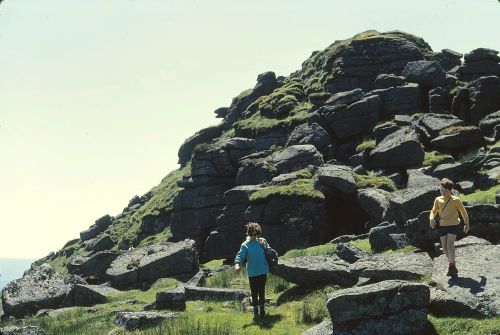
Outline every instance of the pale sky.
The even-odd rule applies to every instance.
[[[104,214],[117,215],[134,195],[141,195],[160,182],[167,173],[177,167],[177,151],[182,142],[196,131],[219,122],[212,113],[216,108],[229,105],[233,97],[254,86],[258,74],[270,70],[285,76],[298,69],[314,50],[324,49],[333,42],[370,29],[381,31],[401,30],[424,38],[436,52],[446,47],[464,53],[478,47],[500,49],[500,5],[497,0],[425,1],[332,1],[212,0],[208,1],[170,0],[4,0],[0,7],[0,257],[38,258],[57,250]]]

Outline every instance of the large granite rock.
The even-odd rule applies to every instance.
[[[333,327],[332,323],[330,319],[328,319],[302,333],[302,335],[329,335],[333,334]]]
[[[379,114],[381,103],[381,99],[377,94],[365,96],[360,100],[347,105],[342,105],[324,106],[320,111],[329,123],[330,128],[332,129],[336,137],[340,139],[344,139],[363,134],[371,133],[373,128],[379,120]]]
[[[430,172],[431,175],[439,179],[446,178],[453,180],[462,180],[462,178],[473,173],[481,168],[482,165],[485,160],[485,155],[478,155],[467,161],[455,163],[447,163],[441,164],[432,169]]]
[[[105,231],[112,223],[114,218],[108,215],[106,215],[96,220],[94,224],[90,226],[87,230],[83,231],[80,233],[80,237],[81,241],[85,241],[93,238],[99,235],[100,233]]]
[[[430,113],[428,114],[424,114],[418,121],[419,129],[424,136],[425,140],[431,142],[429,141],[438,136],[441,131],[449,127],[456,126],[461,126],[465,124],[465,122],[457,117],[452,115],[446,114],[440,114]]]
[[[39,266],[34,266],[25,272],[22,278],[10,282],[2,291],[2,299],[4,311],[6,316],[13,316],[17,318],[21,318],[30,315],[34,315],[38,310],[46,308],[54,309],[58,308],[73,285],[78,283],[81,284],[85,283],[82,279],[74,276],[65,278],[61,275],[53,270],[48,264],[43,264]]]
[[[277,152],[272,155],[272,162],[275,166],[279,174],[284,173],[296,171],[305,168],[309,165],[318,166],[323,164],[323,159],[321,153],[317,150],[315,146],[308,144],[304,145],[295,145],[288,147],[285,149]]]
[[[223,128],[219,125],[205,128],[197,132],[193,135],[186,139],[179,149],[178,154],[179,159],[178,162],[183,168],[189,160],[190,161],[193,151],[196,145],[203,143],[209,143],[215,138],[220,136],[222,132]]]
[[[429,301],[429,288],[423,284],[392,280],[366,286],[340,290],[327,295],[327,305],[333,326],[333,334],[351,335],[358,334],[412,334],[424,332],[427,322],[427,305]]]
[[[354,263],[360,259],[370,257],[371,255],[363,250],[358,248],[351,243],[343,243],[341,242],[336,245],[336,247],[333,253],[341,259],[349,263]]]
[[[461,242],[465,245],[456,248],[457,266],[459,271],[458,278],[451,278],[446,275],[448,264],[445,254],[434,259],[434,265],[432,275],[432,279],[435,284],[431,291],[431,299],[429,308],[433,314],[443,316],[500,317],[500,301],[498,297],[500,290],[500,278],[498,274],[498,259],[500,259],[500,245],[492,245]]]
[[[320,183],[330,188],[330,189],[343,194],[355,194],[357,190],[356,182],[355,181],[353,172],[351,168],[347,166],[325,164],[318,168],[317,173],[318,179]]]
[[[368,91],[373,89],[375,80],[379,74],[400,74],[408,62],[424,59],[425,53],[430,52],[430,48],[423,40],[411,35],[395,31],[381,33],[374,31],[370,31],[354,36],[351,40],[339,41],[302,64],[306,70],[310,62],[318,62],[318,57],[323,65],[321,70],[329,70],[333,75],[325,84],[326,90],[333,93],[352,90],[358,88]]]
[[[93,306],[97,304],[107,303],[108,297],[113,294],[120,292],[112,287],[101,285],[84,285],[78,284],[73,286],[64,299],[60,307],[83,306]]]
[[[359,189],[358,192],[358,202],[362,209],[371,217],[379,221],[383,219],[387,210],[389,206],[391,193],[387,191],[375,188]]]
[[[441,52],[435,53],[434,57],[441,65],[445,71],[448,71],[452,69],[457,66],[461,66],[461,59],[463,56],[463,54],[457,52],[449,49],[443,49]]]
[[[337,285],[347,287],[354,285],[358,279],[350,273],[349,264],[336,256],[331,255],[329,256],[303,256],[281,261],[280,260],[278,265],[274,266],[271,271],[275,275],[281,277],[288,281],[304,287],[316,287],[322,285]]]
[[[393,74],[381,74],[376,77],[375,82],[375,88],[378,89],[382,89],[404,85],[406,82],[406,78],[402,76],[397,76]]]
[[[352,273],[359,277],[370,278],[370,282],[376,282],[393,279],[410,280],[419,280],[425,276],[430,276],[432,271],[432,259],[425,253],[391,253],[387,254],[375,254],[370,257],[361,258],[350,267]]]
[[[408,81],[420,84],[421,86],[429,88],[443,86],[445,85],[446,78],[446,74],[440,63],[436,61],[426,61],[422,60],[422,61],[409,62],[403,70],[402,75],[406,77]]]
[[[115,244],[108,233],[102,233],[95,238],[96,239],[85,241],[87,242],[85,245],[85,249],[89,251],[99,252],[100,251],[109,250],[113,248]]]
[[[256,84],[254,88],[243,92],[238,96],[233,99],[224,117],[224,124],[229,126],[241,119],[248,107],[260,97],[269,94],[281,85],[278,81],[274,72],[268,71],[258,75]]]
[[[112,262],[106,273],[113,287],[120,288],[130,287],[141,282],[150,282],[163,277],[185,274],[192,274],[198,272],[198,256],[194,240],[185,240],[177,243],[166,242],[165,244],[154,245],[126,252],[121,255]]]
[[[244,160],[241,165],[237,173],[236,180],[236,185],[254,185],[268,182],[277,174],[276,167],[272,163],[267,160],[258,160]]]
[[[418,139],[417,135],[409,129],[404,128],[387,136],[370,152],[369,159],[369,164],[376,168],[391,168],[421,166],[424,158],[424,151],[421,144]]]
[[[311,124],[303,124],[296,127],[291,133],[286,144],[287,147],[294,145],[310,144],[315,146],[319,151],[325,150],[331,143],[330,137],[325,129],[315,122]]]
[[[381,98],[380,115],[380,120],[388,120],[393,119],[395,115],[411,115],[422,112],[422,100],[421,96],[422,94],[420,86],[414,83],[410,83],[405,85],[381,89],[377,89],[368,93],[377,95]]]
[[[500,108],[500,81],[499,76],[489,76],[485,77],[481,77],[475,80],[468,85],[469,98],[470,102],[470,114],[466,116],[465,120],[474,124],[478,125],[481,119],[499,110]]]
[[[435,184],[426,184],[395,191],[391,193],[389,207],[383,220],[391,221],[395,221],[398,223],[402,224],[409,220],[418,216],[422,212],[432,207],[434,199],[439,195],[439,191]]]
[[[479,127],[483,133],[483,134],[488,135],[494,135],[494,128],[500,124],[500,110],[497,111],[497,112],[490,114],[481,120],[479,124]]]
[[[459,128],[453,131],[442,131],[439,136],[431,140],[430,145],[435,149],[442,151],[455,151],[474,146],[481,145],[484,143],[483,135],[479,128],[472,126],[467,127]]]
[[[401,234],[401,228],[397,225],[386,222],[370,229],[369,236],[369,242],[373,251],[376,252],[381,252],[390,249],[397,249],[400,247],[397,242],[394,238],[394,234]]]
[[[102,251],[93,254],[89,256],[79,256],[71,258],[69,263],[67,265],[68,271],[72,274],[79,275],[83,277],[87,277],[92,276],[97,278],[98,282],[104,282],[107,280],[106,275],[106,271],[111,263],[123,252],[111,251]]]
[[[483,76],[495,75],[500,76],[500,64],[499,66],[500,58],[498,55],[498,51],[490,49],[484,48],[473,49],[471,52],[465,54],[464,59],[464,64],[458,69],[458,73],[460,80],[465,81],[471,81],[479,78]]]

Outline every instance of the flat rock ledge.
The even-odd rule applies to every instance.
[[[114,323],[121,326],[124,326],[126,330],[132,330],[141,329],[154,326],[166,320],[175,318],[178,316],[174,313],[161,313],[150,311],[129,312],[123,311],[118,311],[115,318]]]
[[[282,261],[280,260],[278,265],[274,266],[271,272],[275,275],[283,278],[288,281],[304,287],[314,287],[324,285],[338,285],[342,287],[350,287],[357,283],[357,278],[350,272],[349,268],[350,264],[335,255],[329,255],[327,256],[305,256],[297,257]]]
[[[434,259],[432,279],[431,299],[429,309],[435,315],[443,316],[496,317],[500,316],[500,279],[498,261],[500,257],[500,245],[489,245],[487,241],[469,237],[461,240],[461,247],[456,248],[457,267],[459,271],[457,279],[446,276],[448,265],[446,256],[442,255]]]
[[[327,295],[327,306],[333,326],[333,334],[338,335],[365,335],[373,334],[396,335],[420,333],[425,329],[427,321],[427,308],[430,298],[429,288],[426,284],[408,282],[396,280],[390,280],[374,284],[341,290]]]
[[[193,301],[197,300],[206,301],[242,301],[246,298],[250,297],[250,291],[231,289],[188,286],[181,285],[177,287],[163,292],[158,292],[156,296],[156,301],[153,306],[148,306],[148,308],[161,309],[185,309],[185,305],[186,301]]]

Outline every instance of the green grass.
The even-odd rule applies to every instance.
[[[495,195],[500,192],[500,185],[497,185],[487,190],[479,190],[473,193],[466,195],[461,195],[460,197],[462,201],[472,202],[474,203],[491,204],[495,204]]]
[[[206,268],[211,269],[215,269],[223,265],[223,259],[220,259],[216,260],[212,260],[202,265]]]
[[[409,245],[402,248],[396,250],[392,250],[390,249],[383,252],[383,253],[387,254],[400,253],[411,253],[420,250],[420,249],[412,245]]]
[[[434,166],[445,163],[446,162],[453,161],[453,157],[449,155],[442,154],[437,151],[433,151],[429,152],[425,152],[423,164],[423,166]]]
[[[260,111],[255,112],[252,116],[243,120],[239,121],[234,124],[237,136],[247,136],[254,137],[262,135],[270,131],[285,128],[290,128],[306,120],[308,113],[312,106],[312,104],[308,102],[301,102],[291,111],[287,117],[282,119],[268,118],[261,115]]]
[[[143,247],[156,244],[167,241],[167,240],[173,236],[169,227],[167,227],[161,232],[155,235],[148,236],[139,243],[138,247]]]
[[[143,217],[147,215],[159,215],[161,211],[168,212],[172,211],[173,198],[181,189],[175,182],[183,176],[189,175],[191,167],[189,162],[184,168],[173,171],[163,178],[160,184],[151,189],[152,197],[146,203],[133,213],[127,213],[121,218],[115,221],[108,229],[109,234],[116,243],[116,249],[119,249],[121,245],[126,242],[135,246],[139,245],[137,238]],[[167,237],[168,231],[159,232],[156,237],[150,237],[149,241],[154,240],[160,240]]]
[[[88,253],[84,248],[81,242],[77,242],[59,251],[60,254],[52,260],[48,262],[51,267],[57,272],[61,274],[65,275],[69,274],[67,266],[72,257],[79,256],[86,256]],[[65,255],[65,250],[69,250],[67,249],[71,249],[74,251],[70,254]]]
[[[368,239],[361,239],[359,240],[350,241],[354,246],[366,252],[371,253],[373,252],[371,248],[371,246]]]
[[[173,335],[262,335],[274,334],[298,335],[328,317],[325,295],[339,288],[328,286],[318,289],[306,289],[292,285],[280,289],[278,293],[272,293],[272,286],[267,286],[266,290],[273,301],[279,298],[280,302],[267,308],[268,315],[262,319],[254,321],[251,312],[245,311],[238,302],[217,302],[187,301],[185,311],[176,311],[178,317],[151,328],[130,332],[113,323],[114,318],[113,311],[141,311],[143,306],[154,301],[157,292],[174,287],[178,282],[172,279],[167,279],[145,292],[137,290],[126,291],[113,295],[107,303],[94,306],[94,312],[88,312],[89,308],[73,307],[56,317],[27,318],[19,321],[0,321],[0,327],[15,324],[19,326],[33,325],[43,328],[48,334],[55,335],[88,334],[139,334],[158,335],[162,334]],[[500,327],[500,318],[479,319],[469,318],[440,318],[429,315],[429,334],[450,335],[497,334]],[[245,283],[245,288],[248,289],[248,280],[243,272],[240,275]],[[270,282],[275,281],[269,276]],[[161,312],[171,312],[166,310]]]
[[[356,152],[359,153],[360,153],[366,150],[372,150],[374,149],[376,145],[375,140],[367,140],[363,142],[356,147]]]
[[[281,260],[284,260],[296,257],[305,256],[311,256],[324,255],[331,254],[335,248],[337,244],[330,243],[326,243],[326,244],[315,246],[310,247],[302,249],[294,249],[287,251],[283,256],[279,256]]]
[[[357,187],[361,189],[364,188],[372,188],[370,187],[379,188],[391,192],[396,190],[397,188],[395,184],[392,180],[387,177],[383,176],[363,175],[358,174],[354,173],[354,177],[356,182]]]
[[[437,334],[444,335],[498,335],[500,331],[500,317],[484,319],[467,318],[447,317],[439,317],[429,316],[428,319],[434,328]]]
[[[207,278],[205,285],[207,287],[219,287],[245,290],[249,290],[249,286],[247,274],[245,268],[243,267],[239,275],[235,273],[234,268],[232,268],[218,273],[213,276]],[[283,279],[272,274],[268,274],[266,282],[266,291],[268,296],[276,297],[276,294],[284,291],[292,286],[292,284]]]
[[[311,179],[298,179],[287,185],[275,186],[269,186],[262,189],[253,193],[250,197],[250,201],[255,202],[265,201],[273,197],[303,197],[305,198],[322,200],[325,199],[324,194],[314,188],[314,181]]]

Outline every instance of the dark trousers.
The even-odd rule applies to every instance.
[[[263,274],[258,276],[253,277],[249,277],[250,289],[251,289],[252,303],[253,306],[256,307],[259,305],[263,306],[265,303],[265,287],[267,275]]]

